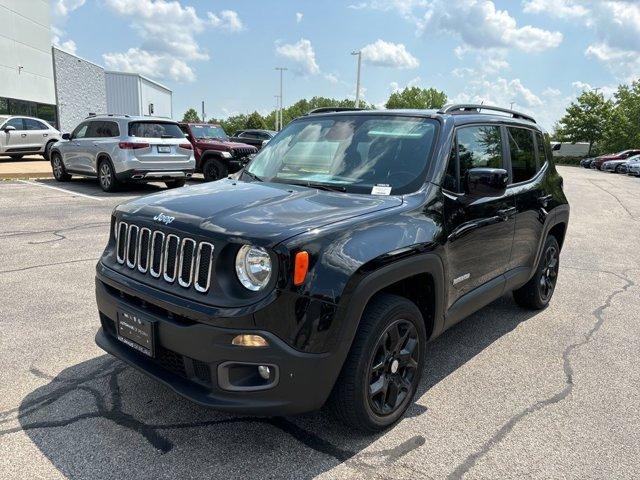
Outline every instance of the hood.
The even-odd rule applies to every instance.
[[[198,235],[209,236],[220,239],[234,237],[250,240],[264,246],[272,246],[295,235],[330,224],[378,211],[400,206],[403,202],[401,197],[364,195],[322,191],[311,188],[276,183],[258,182],[246,182],[227,179],[191,187],[176,189],[145,197],[120,205],[117,210],[125,220],[130,216],[136,221],[163,226],[153,218],[161,213],[174,219],[166,228]]]
[[[238,142],[228,141],[213,139],[196,139],[195,141],[196,145],[200,148],[213,148],[219,150],[231,150],[235,148],[243,148],[256,149],[253,146],[246,144]]]

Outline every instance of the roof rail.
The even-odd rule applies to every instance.
[[[104,113],[95,113],[91,112],[93,113],[89,113],[87,117],[84,118],[87,119],[97,117],[102,117],[106,116],[111,117],[121,117],[130,118],[130,115],[126,114],[122,114]]]
[[[451,105],[446,105],[439,110],[438,113],[445,114],[479,113],[483,110],[491,111],[509,114],[512,118],[526,120],[535,123],[537,123],[534,118],[526,114],[505,108],[485,105],[477,104],[449,104]]]
[[[340,112],[347,111],[360,111],[365,109],[360,108],[350,107],[322,107],[311,110],[306,114],[309,115],[324,113]]]

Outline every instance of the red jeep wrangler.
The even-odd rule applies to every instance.
[[[230,173],[234,173],[241,169],[258,151],[255,147],[243,143],[231,142],[221,125],[204,123],[180,123],[180,127],[193,147],[196,163],[195,171],[203,174],[206,181],[212,181],[224,178]]]

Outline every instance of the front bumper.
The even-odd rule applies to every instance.
[[[159,307],[165,303],[152,304],[115,288],[112,282],[105,283],[98,272],[96,280],[96,295],[101,324],[95,340],[102,349],[168,386],[181,395],[197,403],[223,411],[256,415],[291,415],[316,410],[324,404],[342,365],[336,354],[314,354],[299,352],[270,332],[246,329],[225,328],[194,321]],[[116,332],[117,313],[123,309],[155,322],[155,357],[151,358],[119,341]],[[228,382],[230,368],[238,368],[234,365],[269,365],[274,373],[274,381],[266,388],[237,389]],[[267,347],[253,348],[233,346],[230,341],[240,333],[260,334],[270,343]]]

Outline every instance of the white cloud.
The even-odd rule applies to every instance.
[[[300,23],[303,19],[304,14],[300,12],[296,12],[296,23]]]
[[[54,0],[52,7],[54,15],[65,17],[75,10],[83,6],[86,2],[86,0]]]
[[[102,55],[108,68],[139,72],[152,77],[168,78],[178,81],[194,81],[196,76],[191,63],[197,61],[209,60],[209,54],[201,48],[196,39],[197,35],[202,34],[208,27],[230,32],[241,31],[244,27],[237,13],[231,10],[225,10],[217,14],[208,11],[205,18],[200,17],[193,7],[184,5],[177,0],[104,0],[106,6],[114,13],[129,20],[132,27],[138,34],[142,41],[141,46],[129,48],[126,52],[109,52]]]
[[[219,15],[209,12],[207,14],[210,24],[214,27],[231,32],[238,32],[243,30],[244,26],[237,12],[230,10],[223,10]]]
[[[63,27],[69,15],[74,11],[83,6],[86,2],[86,0],[55,0],[52,5],[52,13],[53,11],[51,28],[52,36],[52,44],[61,48],[75,55],[77,51],[77,45],[72,39],[65,39],[66,33]]]
[[[574,0],[525,0],[523,3],[523,11],[526,13],[545,13],[558,18],[577,18],[586,16],[590,11],[581,3]]]
[[[419,62],[417,58],[408,52],[404,44],[397,44],[378,39],[377,41],[362,48],[362,57],[364,62],[371,65],[385,67],[389,67],[407,69],[418,68]]]
[[[276,53],[282,57],[290,60],[296,64],[297,71],[304,74],[316,75],[320,73],[320,68],[316,61],[315,52],[311,43],[309,40],[302,38],[299,41],[293,44],[289,44],[276,42]]]
[[[330,83],[335,84],[339,83],[339,77],[335,74],[331,73],[328,73],[324,74],[325,79],[329,81]]]

